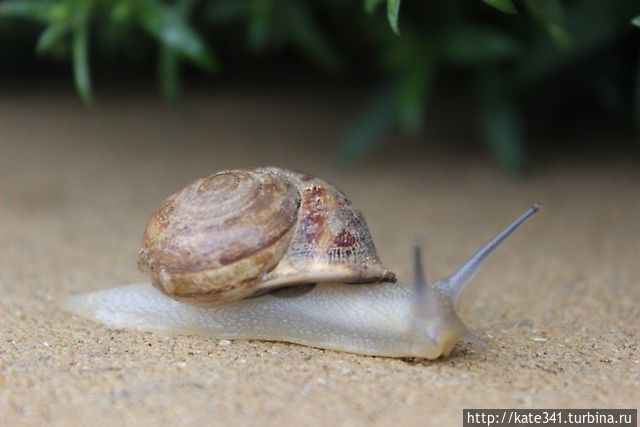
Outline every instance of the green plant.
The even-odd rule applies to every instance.
[[[434,86],[450,73],[463,73],[476,107],[476,125],[500,163],[513,170],[522,170],[526,162],[526,125],[540,108],[551,110],[551,104],[569,92],[567,86],[579,84],[609,111],[638,123],[640,108],[640,77],[631,79],[638,64],[638,39],[629,23],[639,11],[636,0],[463,0],[402,2],[395,0],[224,0],[0,0],[0,39],[6,46],[20,37],[1,32],[17,17],[40,26],[35,52],[71,61],[77,90],[87,105],[93,101],[91,59],[108,51],[156,49],[160,87],[169,100],[179,99],[182,63],[188,63],[208,73],[218,71],[227,57],[272,55],[291,50],[330,75],[366,74],[373,83],[370,97],[347,131],[342,151],[347,158],[359,158],[397,127],[407,134],[419,135],[425,123],[425,109]],[[562,81],[568,72],[572,78],[570,85]]]
[[[150,36],[156,39],[160,46],[160,59],[163,88],[169,97],[177,96],[178,81],[177,68],[179,60],[185,59],[206,70],[214,70],[216,66],[215,58],[207,48],[205,42],[190,25],[186,17],[195,2],[191,0],[181,0],[170,4],[157,0],[59,0],[55,1],[43,0],[9,0],[0,3],[0,16],[22,17],[45,25],[36,44],[36,51],[41,54],[65,51],[65,45],[71,46],[74,73],[77,90],[86,103],[90,103],[93,97],[90,77],[89,52],[89,33],[92,25],[102,24],[106,27],[105,34],[109,37],[119,33],[131,31],[133,26],[141,28]]]

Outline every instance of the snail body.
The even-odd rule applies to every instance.
[[[78,314],[116,328],[131,328],[149,332],[198,335],[230,340],[247,339],[290,342],[313,347],[370,355],[394,357],[413,356],[434,359],[443,354],[448,354],[456,341],[467,332],[453,311],[444,310],[431,313],[424,321],[424,330],[429,330],[435,339],[424,339],[413,325],[412,312],[406,309],[412,306],[413,287],[399,284],[353,286],[342,284],[330,284],[318,286],[308,293],[293,298],[284,298],[269,294],[224,305],[208,306],[176,301],[160,293],[147,283],[102,290],[86,295],[71,297],[67,304]]]
[[[413,256],[414,272],[413,285],[395,283],[395,275],[381,264],[362,215],[339,190],[322,180],[300,173],[274,168],[257,168],[248,172],[276,179],[286,178],[286,184],[259,184],[258,189],[238,198],[257,204],[257,213],[248,213],[249,219],[224,206],[212,215],[206,211],[217,206],[246,170],[227,171],[196,181],[168,198],[154,214],[144,235],[139,264],[149,274],[156,289],[148,284],[129,285],[70,297],[64,303],[71,312],[113,327],[177,334],[194,334],[226,339],[252,339],[290,342],[315,347],[376,356],[435,358],[448,355],[460,339],[477,340],[457,315],[455,308],[461,292],[477,271],[486,257],[509,235],[539,209],[537,203],[491,240],[449,277],[432,285],[428,285],[423,271],[420,245],[416,243]],[[272,219],[262,217],[261,209],[276,213]],[[197,204],[186,214],[180,210],[193,201]],[[198,193],[204,193],[204,203],[198,203]],[[233,230],[225,236],[225,223]],[[289,200],[273,200],[284,194]],[[223,194],[214,188],[225,188]]]

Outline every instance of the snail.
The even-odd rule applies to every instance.
[[[151,283],[135,284],[67,297],[64,305],[74,313],[113,327],[176,334],[193,334],[226,339],[251,339],[289,342],[315,347],[374,356],[436,358],[448,355],[460,339],[482,342],[466,328],[455,309],[461,293],[488,255],[507,237],[539,209],[539,204],[534,205],[492,239],[449,277],[431,285],[426,280],[423,268],[420,243],[416,240],[413,251],[413,285],[397,283],[395,274],[381,263],[363,216],[341,191],[324,180],[299,172],[271,167],[227,170],[196,180],[167,198],[152,215],[143,236],[138,265],[151,277]]]

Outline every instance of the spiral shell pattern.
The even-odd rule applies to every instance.
[[[244,289],[243,285],[251,282],[263,272],[272,270],[282,258],[286,252],[291,233],[296,221],[299,202],[298,192],[291,183],[272,173],[262,170],[250,171],[235,170],[221,172],[195,181],[167,198],[152,216],[143,237],[143,247],[139,254],[139,267],[150,274],[154,285],[172,296],[205,300],[236,299],[254,293],[249,289]]]
[[[357,283],[395,280],[395,275],[381,265],[368,229],[361,214],[339,190],[323,180],[301,173],[277,168],[254,168],[223,171],[195,181],[168,197],[153,214],[144,233],[138,261],[139,267],[150,275],[153,285],[175,298],[204,302],[224,302],[236,300],[280,287],[334,281]]]

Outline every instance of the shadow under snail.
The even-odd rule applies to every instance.
[[[363,216],[340,190],[323,180],[300,172],[272,167],[227,170],[194,181],[167,198],[152,215],[143,236],[138,264],[150,277],[155,289],[147,284],[128,285],[69,297],[65,306],[75,313],[110,326],[165,333],[197,334],[224,339],[252,339],[290,342],[315,347],[375,356],[435,358],[448,355],[460,339],[479,341],[464,325],[455,310],[461,292],[477,271],[486,257],[508,236],[540,208],[537,203],[491,240],[449,277],[431,285],[426,281],[422,265],[420,244],[416,241],[413,254],[414,284],[397,284],[395,274],[381,263]]]

